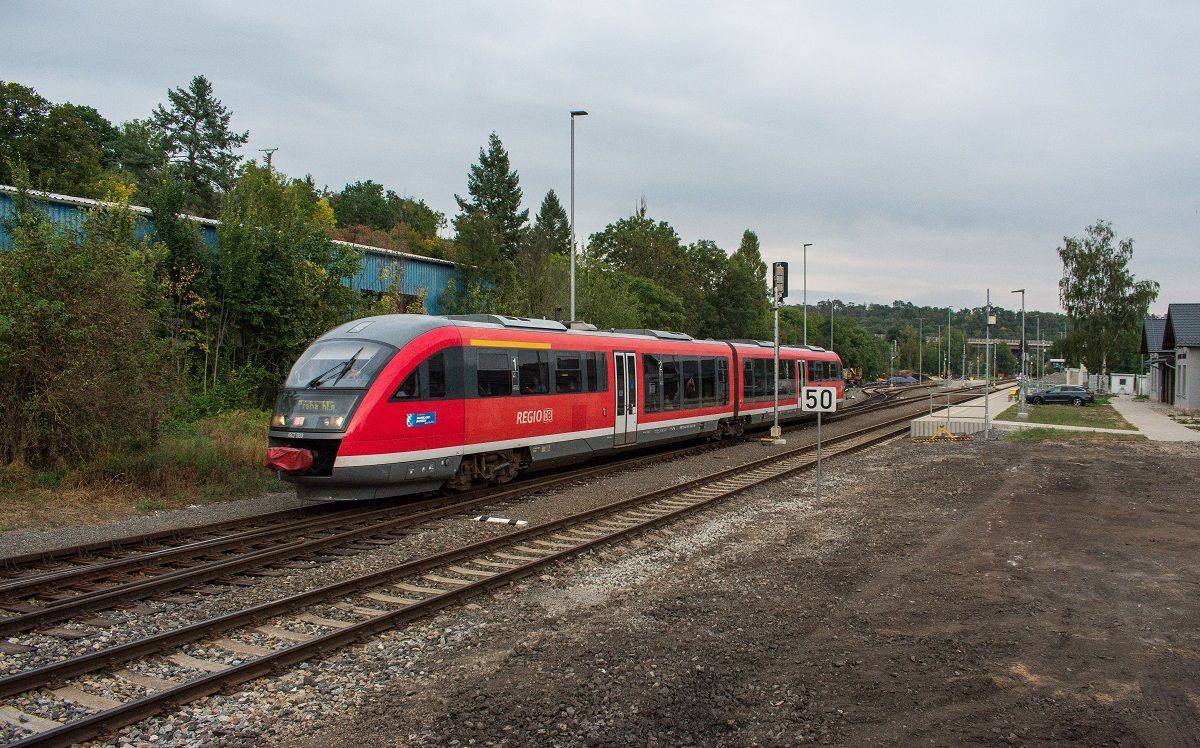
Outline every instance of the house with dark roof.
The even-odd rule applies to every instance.
[[[1200,411],[1200,303],[1169,304],[1167,316],[1162,321],[1162,341],[1158,344],[1160,361],[1168,369],[1160,383],[1160,402],[1172,403],[1176,408],[1186,411]],[[1153,327],[1145,325],[1155,320],[1146,320],[1143,329],[1142,351],[1154,357]]]
[[[1149,358],[1149,389],[1148,396],[1151,401],[1171,404],[1173,402],[1174,382],[1174,354],[1163,349],[1163,342],[1166,320],[1158,318],[1146,318],[1143,322],[1140,349],[1141,354]]]

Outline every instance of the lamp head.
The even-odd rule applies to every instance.
[[[572,110],[570,113],[571,117],[580,116],[587,116],[589,112],[582,110]]]

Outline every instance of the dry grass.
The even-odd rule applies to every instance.
[[[0,466],[0,530],[44,528],[56,526],[93,524],[154,511],[245,498],[287,488],[263,467],[266,443],[267,413],[242,411],[226,413],[194,423],[175,425],[164,433],[157,447],[138,454],[113,454],[68,471],[36,472],[23,465]]]

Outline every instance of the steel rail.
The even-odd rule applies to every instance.
[[[147,580],[129,582],[48,602],[35,610],[22,612],[0,619],[0,635],[19,633],[40,626],[63,621],[77,615],[113,607],[118,604],[172,591],[313,553],[328,547],[350,543],[372,536],[394,533],[484,505],[498,503],[514,497],[594,476],[634,467],[642,461],[660,461],[710,447],[692,445],[681,449],[583,469],[562,475],[525,482],[518,486],[464,500],[446,502],[443,498],[428,500],[432,508],[393,518],[394,508],[375,509],[365,515],[328,517],[297,521],[279,530],[257,530],[244,534],[204,541],[179,549],[169,549],[153,554],[161,567],[164,559],[176,561],[271,538],[295,537],[297,533],[311,534],[349,525],[347,530],[316,538],[302,539],[228,558],[204,561],[198,565],[166,572]],[[84,579],[116,574],[122,569],[144,568],[149,558],[141,555],[128,559],[120,559],[99,567],[86,567],[28,579],[20,589],[26,598],[36,596],[36,587],[51,585],[60,590],[72,580],[76,585]],[[863,410],[843,417],[902,406],[912,401],[898,400],[870,406],[858,406]],[[0,589],[13,598],[12,590]]]
[[[305,517],[303,509],[285,510],[232,522],[224,522],[158,533],[154,536],[142,535],[83,545],[52,552],[59,560],[73,560],[95,550],[115,550],[169,537],[178,538],[181,533],[203,535],[228,527],[243,527],[246,520],[257,525],[254,529],[122,557],[92,564],[76,565],[39,574],[0,580],[0,595],[7,599],[35,596],[38,587],[52,585],[57,589],[99,578],[119,575],[126,570],[143,570],[148,565],[159,565],[243,545],[266,542],[275,537],[286,537],[298,531],[314,532],[326,528],[390,515],[398,509],[409,510],[429,505],[453,512],[478,506],[476,498],[499,502],[521,493],[536,491],[618,470],[635,468],[642,462],[666,461],[713,445],[692,445],[684,448],[593,466],[551,477],[527,479],[507,489],[471,492],[474,496],[448,498],[439,497],[398,507],[394,505],[361,513],[354,506],[336,510],[333,516]],[[30,553],[0,560],[0,566],[8,566],[21,561],[45,561],[47,554]],[[257,526],[274,518],[297,517],[301,518],[284,525]],[[864,401],[845,410],[869,409],[874,404]],[[326,505],[314,505],[313,509],[330,507]]]
[[[253,679],[433,613],[463,599],[519,579],[544,566],[665,523],[768,482],[790,476],[816,463],[810,461],[784,468],[772,474],[728,489],[621,529],[616,530],[480,580],[470,582],[437,595],[255,659],[99,713],[25,738],[12,745],[24,748],[35,746],[68,746],[120,726],[127,725],[160,712],[164,706],[183,703]],[[755,467],[791,460],[816,448],[811,444],[681,484],[627,499],[405,565],[422,567],[400,571],[401,567],[388,571],[387,577],[404,576],[469,556],[486,555],[489,551],[513,545],[600,517],[735,476]],[[893,427],[909,419],[901,418],[829,439],[840,444],[876,431],[880,433],[833,453],[830,457],[857,451],[892,438],[906,430]],[[363,582],[367,577],[382,577],[383,572],[352,580],[364,587],[381,581]]]
[[[325,502],[305,507],[295,508],[203,525],[197,525],[145,533],[66,547],[14,555],[0,558],[0,572],[17,572],[33,566],[82,560],[108,553],[130,551],[138,546],[161,544],[232,529],[243,530],[247,524],[264,525],[266,530],[276,526],[275,522],[296,517],[306,518],[317,512],[328,511],[340,515],[360,511],[365,502],[355,502],[356,507],[346,506],[339,507],[337,502]],[[671,458],[676,452],[647,455],[619,462],[624,463],[638,460]],[[35,577],[9,577],[9,583],[0,583],[0,591],[4,591],[14,582],[21,582]],[[867,400],[845,407],[844,412],[854,411],[873,404]],[[585,470],[612,466],[619,463],[607,463],[602,466],[593,466]],[[184,548],[180,546],[168,546],[163,551]],[[189,541],[189,545],[208,541]],[[389,500],[372,500],[371,504]],[[229,536],[211,539],[219,541]],[[686,449],[696,449],[694,444]]]

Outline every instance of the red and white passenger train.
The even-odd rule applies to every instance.
[[[696,340],[682,334],[649,330],[600,331],[567,328],[559,322],[492,315],[385,315],[357,320],[337,327],[314,342],[293,367],[272,417],[268,462],[308,500],[367,499],[507,482],[522,472],[585,460],[599,454],[701,437],[720,438],[772,419],[774,384],[773,349],[769,342]],[[780,347],[780,419],[801,418],[797,394],[801,385],[828,385],[844,398],[841,361],[835,353],[814,347]]]

